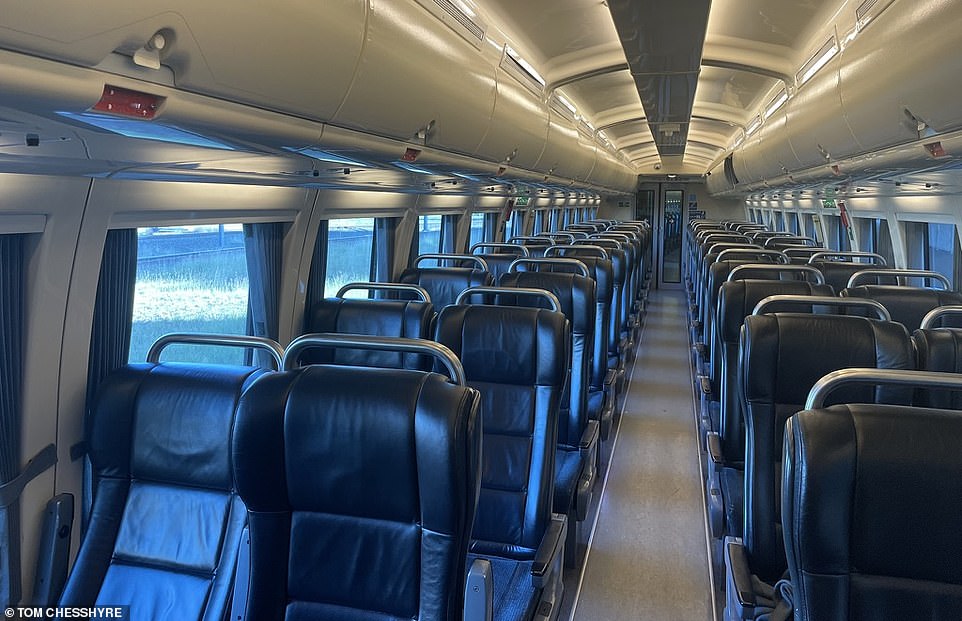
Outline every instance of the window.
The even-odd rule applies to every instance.
[[[418,220],[418,254],[431,254],[441,252],[442,222],[442,215],[421,215]]]
[[[951,282],[955,283],[956,273],[956,263],[960,254],[958,237],[954,225],[948,224],[913,222],[905,222],[904,227],[908,268],[929,270],[944,274]]]
[[[372,254],[375,222],[373,218],[332,219],[328,223],[327,263],[324,288],[327,296],[334,296],[339,288],[350,282],[365,282],[371,280]],[[345,294],[346,297],[367,297],[368,293],[362,290],[354,290]]]
[[[138,254],[131,337],[128,360],[132,362],[144,361],[150,345],[161,335],[172,332],[201,332],[243,335],[247,333],[248,299],[248,277],[243,228],[241,224],[140,228],[137,232]],[[244,349],[201,346],[180,346],[183,351],[190,350],[188,356],[179,359],[213,363],[244,364],[245,355]]]
[[[793,213],[786,213],[785,216],[790,233],[791,232],[796,235],[801,235],[799,219],[797,213],[791,212]]]
[[[802,216],[805,226],[804,235],[812,238],[818,244],[822,244],[821,235],[821,230],[819,216],[812,214],[805,214]]]
[[[469,238],[469,249],[475,244],[483,241],[487,241],[486,236],[486,219],[490,214],[476,212],[471,214],[471,222]]]
[[[840,216],[832,215],[822,215],[825,224],[827,239],[827,244],[830,249],[841,251],[847,251],[851,250],[851,242],[848,236],[848,231],[841,224],[841,220]]]
[[[887,267],[895,267],[893,248],[887,221],[880,218],[856,218],[855,222],[859,232],[860,250],[879,254],[885,259]]]

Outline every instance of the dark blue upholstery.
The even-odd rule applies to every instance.
[[[912,336],[917,356],[917,366],[919,370],[949,373],[962,373],[962,328],[932,328],[923,330],[916,330]],[[956,391],[920,388],[915,391],[913,403],[918,406],[951,409],[962,409],[962,392]]]
[[[429,294],[434,307],[439,311],[446,306],[454,303],[461,292],[470,287],[492,285],[494,281],[490,273],[476,268],[456,267],[405,268],[398,279],[400,283],[417,285],[425,289]]]
[[[501,276],[509,271],[510,265],[522,255],[515,253],[478,253],[474,255],[484,260],[487,264],[492,277],[492,282],[498,282]]]
[[[923,317],[932,310],[940,306],[962,304],[962,294],[957,292],[923,288],[892,285],[864,285],[840,291],[842,296],[873,299],[883,305],[889,312],[893,320],[903,324],[911,332],[920,328]],[[958,327],[962,324],[957,317],[945,316],[939,326]]]
[[[854,404],[801,412],[790,418],[785,437],[785,464],[782,494],[782,518],[790,575],[794,585],[795,621],[900,621],[910,619],[953,621],[962,618],[962,529],[958,528],[962,507],[962,420],[958,411]]]
[[[450,384],[440,375],[416,371],[316,365],[264,377],[250,389],[240,406],[233,436],[234,468],[238,491],[249,507],[252,570],[246,617],[258,621],[332,619],[383,621],[399,619],[461,619],[469,537],[478,493],[481,434],[476,391]]]
[[[318,302],[309,312],[305,324],[307,333],[329,333],[370,335],[415,338],[429,338],[434,316],[433,304],[415,301],[329,298]],[[305,351],[301,359],[304,364],[321,363],[389,368],[403,368],[429,371],[433,365],[433,358],[405,353],[380,350],[365,350],[345,348],[313,348]]]
[[[563,314],[541,309],[477,305],[460,305],[445,308],[438,317],[435,340],[451,348],[462,361],[469,385],[481,391],[484,440],[482,485],[473,537],[472,551],[479,554],[531,561],[545,533],[551,515],[559,407],[568,365],[569,327]]]
[[[744,542],[752,570],[764,580],[775,581],[786,568],[781,528],[778,484],[781,480],[783,432],[787,418],[801,409],[810,390],[817,380],[831,371],[853,367],[908,369],[914,368],[914,356],[908,334],[901,324],[860,317],[793,313],[777,313],[769,315],[750,316],[745,320],[741,346],[742,374],[741,379],[746,417],[746,433]],[[868,402],[909,403],[911,390],[905,388],[856,386],[843,388],[833,393],[833,402]]]
[[[247,518],[244,505],[235,492],[230,462],[229,441],[237,404],[247,387],[261,372],[255,368],[164,363],[132,365],[117,370],[101,385],[88,415],[86,435],[92,469],[93,501],[88,523],[73,570],[60,600],[60,606],[130,605],[130,619],[137,621],[221,620],[227,615],[241,535]]]

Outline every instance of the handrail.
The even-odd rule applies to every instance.
[[[162,351],[169,345],[178,344],[206,345],[251,348],[265,351],[269,353],[276,364],[277,369],[281,368],[284,352],[284,348],[274,340],[261,337],[242,335],[232,335],[201,333],[171,333],[160,336],[150,347],[145,360],[150,363],[159,363]]]
[[[474,294],[493,294],[516,295],[525,295],[531,297],[540,297],[548,300],[552,306],[552,310],[556,312],[562,312],[562,307],[560,302],[554,294],[546,290],[541,289],[518,287],[507,287],[478,286],[465,289],[456,298],[455,305],[459,305],[463,303],[465,298]]]
[[[816,305],[821,306],[829,306],[845,308],[850,307],[859,307],[874,310],[882,321],[891,321],[890,312],[881,304],[874,300],[859,298],[842,298],[831,296],[785,295],[773,295],[762,299],[753,310],[752,315],[760,315],[764,313],[766,308],[777,304],[796,304],[810,306]]]
[[[552,242],[552,240],[534,235],[530,235],[526,236],[514,236],[509,239],[509,243],[513,243],[516,241],[524,242],[531,241],[544,242],[544,244],[535,244],[538,245],[550,245]]]
[[[473,255],[478,248],[490,248],[497,249],[516,250],[520,249],[521,250],[520,254],[525,257],[530,255],[529,250],[523,245],[507,243],[483,242],[473,244],[469,251]]]
[[[439,261],[438,267],[441,267],[440,262],[444,260],[453,261],[457,260],[464,261],[472,261],[478,263],[482,271],[490,271],[487,262],[482,258],[474,255],[466,254],[429,253],[420,255],[414,261],[413,266],[416,267],[422,260],[431,259]]]
[[[818,270],[807,265],[783,265],[758,263],[756,264],[746,264],[735,267],[729,274],[726,282],[731,282],[737,280],[736,275],[740,272],[754,271],[775,272],[782,273],[786,272],[809,273],[814,275],[816,284],[825,284],[825,279],[823,274]]]
[[[798,241],[799,242],[811,242],[811,245],[807,244],[802,244],[807,247],[816,247],[817,241],[811,237],[803,236],[787,236],[783,237],[773,237],[765,240],[764,247],[769,248],[769,242],[777,243],[792,242]]]
[[[777,264],[786,265],[790,264],[789,257],[783,252],[772,250],[765,250],[760,247],[756,250],[750,247],[738,248],[727,249],[719,252],[716,261],[720,262],[724,260],[731,260],[726,258],[726,255],[730,256],[741,255],[749,255],[754,257],[769,256],[775,257],[779,260]],[[711,248],[708,253],[711,254]]]
[[[430,303],[431,299],[429,293],[423,288],[412,284],[394,283],[366,282],[353,282],[343,285],[337,292],[334,297],[339,298],[343,298],[346,292],[352,290],[384,290],[403,291],[411,293],[415,293],[425,302]]]
[[[894,385],[962,390],[962,375],[953,373],[943,373],[927,371],[915,371],[895,369],[859,368],[848,368],[831,372],[821,378],[813,385],[806,400],[805,409],[809,410],[822,408],[829,394],[842,385],[853,383],[864,383],[874,385]]]
[[[557,251],[562,250],[571,250],[592,249],[598,251],[599,258],[610,260],[610,256],[606,250],[600,246],[589,244],[573,244],[569,245],[555,245],[548,247],[545,251],[545,257],[549,258],[549,252],[552,256],[557,254]]]
[[[449,348],[439,343],[423,339],[369,335],[356,335],[321,333],[301,335],[290,343],[284,355],[281,368],[286,371],[293,369],[301,353],[306,349],[317,347],[345,348],[410,353],[432,356],[444,365],[453,383],[462,386],[466,386],[466,378],[460,360]]]
[[[951,284],[947,277],[940,273],[928,270],[894,269],[866,269],[854,273],[850,278],[847,284],[847,288],[852,288],[858,285],[860,280],[864,280],[868,276],[886,276],[895,277],[897,280],[904,277],[911,277],[928,278],[937,280],[943,284],[945,290],[951,290]]]
[[[840,257],[863,258],[870,258],[877,259],[876,263],[884,266],[887,265],[886,259],[882,256],[876,253],[871,252],[849,251],[820,251],[812,255],[809,259],[809,263],[812,263],[824,257]]]
[[[958,315],[962,316],[962,306],[956,305],[944,305],[936,308],[928,312],[923,318],[919,329],[929,329],[935,327],[934,325],[935,321],[943,316],[950,315]]]
[[[823,249],[817,247],[803,246],[787,246],[781,251],[790,257],[803,257],[806,255],[810,257],[822,252],[824,252]]]
[[[570,265],[577,268],[580,274],[586,277],[591,277],[588,268],[583,262],[573,258],[559,257],[551,257],[549,258],[523,258],[517,259],[510,264],[508,268],[508,272],[517,272],[522,270],[516,270],[516,266],[529,264],[540,265]]]
[[[715,243],[708,247],[706,254],[706,256],[715,252],[723,252],[724,250],[720,251],[716,251],[716,247],[723,246],[730,247],[726,249],[738,250],[742,249],[751,250],[755,249],[760,250],[764,250],[762,247],[756,244],[752,244],[748,243],[742,244],[735,242],[722,242],[718,243]],[[736,246],[735,248],[731,248],[731,246]],[[768,251],[772,253],[776,251]]]
[[[560,238],[562,237],[570,242],[574,242],[576,238],[572,233],[561,231],[555,232],[546,232],[540,233],[537,237],[545,238],[553,242],[555,241],[555,238]]]

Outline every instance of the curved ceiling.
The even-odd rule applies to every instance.
[[[851,3],[844,0],[722,0],[672,3],[617,0],[462,0],[482,12],[514,42],[514,47],[541,73],[549,87],[573,103],[580,116],[627,156],[639,174],[704,174],[742,137],[756,118],[784,86],[794,87],[794,76],[841,9]],[[652,78],[652,72],[662,76],[689,71],[673,65],[666,57],[685,57],[677,65],[692,64],[694,69],[681,80],[695,80],[694,87],[675,78]],[[702,30],[704,38],[690,34]],[[702,25],[707,10],[707,29]],[[684,118],[676,117],[680,108]]]

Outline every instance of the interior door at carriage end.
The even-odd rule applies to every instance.
[[[685,191],[679,186],[663,186],[659,190],[658,213],[656,220],[656,251],[657,287],[663,289],[680,289],[682,285],[682,237],[686,220]]]

